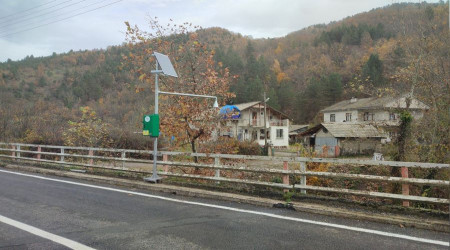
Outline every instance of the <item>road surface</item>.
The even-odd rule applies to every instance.
[[[382,224],[307,214],[284,209],[266,208],[229,202],[190,198],[141,190],[131,190],[65,178],[15,172],[0,168],[0,249],[185,249],[448,249],[449,234]]]

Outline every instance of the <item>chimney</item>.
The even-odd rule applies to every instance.
[[[352,97],[350,101],[350,103],[356,103],[357,102],[357,98],[353,97]]]

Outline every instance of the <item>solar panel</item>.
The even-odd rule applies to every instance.
[[[153,53],[157,60],[159,65],[160,65],[161,69],[163,72],[163,74],[174,77],[178,77],[176,72],[168,56],[157,52],[155,52]]]

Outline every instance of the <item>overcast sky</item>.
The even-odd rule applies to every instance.
[[[171,17],[176,23],[189,22],[204,28],[211,27],[220,27],[256,38],[279,37],[314,24],[337,21],[343,18],[401,1],[395,0],[121,0],[0,0],[0,63],[9,59],[19,60],[28,55],[43,56],[74,50],[96,49],[105,48],[110,45],[118,45],[124,42],[125,20],[142,28],[147,28],[148,16],[157,16],[162,23],[166,23]],[[69,16],[81,14],[70,19]],[[412,2],[421,2],[421,0],[412,0]],[[433,0],[427,2],[438,2]]]

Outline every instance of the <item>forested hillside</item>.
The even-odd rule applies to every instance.
[[[291,116],[295,123],[315,123],[319,121],[318,113],[322,108],[346,98],[411,92],[432,107],[433,122],[430,140],[446,137],[448,143],[448,129],[442,124],[448,124],[450,51],[448,12],[448,3],[442,2],[438,4],[396,4],[362,13],[337,22],[312,26],[280,38],[254,39],[219,28],[201,29],[194,31],[200,41],[213,51],[217,67],[227,67],[233,77],[229,90],[237,96],[227,102],[237,103],[261,100],[265,91],[270,98],[270,105]],[[142,147],[146,145],[136,145],[137,136],[132,133],[140,130],[142,114],[152,112],[153,95],[149,84],[141,81],[129,63],[124,62],[124,58],[130,58],[130,46],[112,46],[104,50],[71,52],[38,58],[30,56],[20,61],[9,61],[0,64],[0,140],[21,141],[35,143],[64,144],[68,137],[67,131],[82,133],[83,126],[90,128],[89,124],[103,124],[98,136],[109,136],[111,144],[121,147],[131,146]],[[182,37],[167,37],[175,43]],[[149,72],[153,65],[147,65]]]

